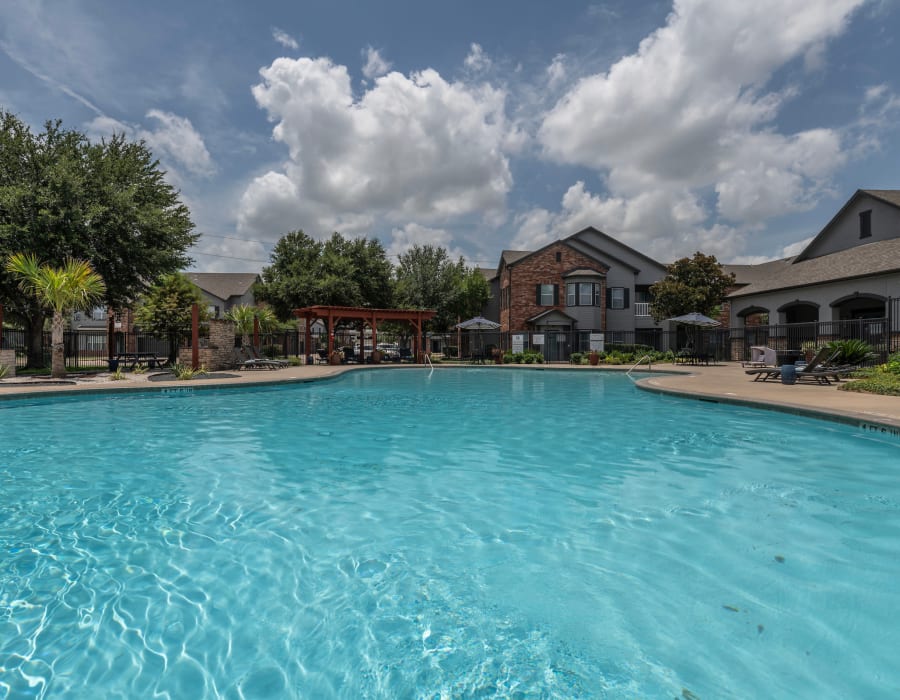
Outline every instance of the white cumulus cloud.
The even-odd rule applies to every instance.
[[[515,130],[505,117],[505,92],[488,86],[449,82],[433,69],[405,76],[396,71],[380,77],[362,95],[354,96],[347,68],[322,57],[293,59],[280,58],[261,70],[262,82],[253,88],[253,96],[275,124],[272,137],[287,146],[289,158],[282,168],[258,176],[246,187],[239,205],[238,226],[241,231],[271,238],[298,227],[317,237],[336,229],[346,234],[366,233],[376,220],[397,227],[414,220],[424,226],[443,223],[468,214],[486,215],[503,210],[512,182],[506,150],[516,143]]]
[[[272,35],[274,40],[281,45],[287,48],[294,50],[299,49],[299,44],[296,39],[286,32],[276,27],[272,29]]]
[[[365,77],[369,79],[373,79],[387,73],[391,69],[392,64],[381,56],[379,51],[369,45],[363,52],[366,60],[362,70]]]
[[[811,63],[810,56],[817,55],[816,68],[821,66],[823,44],[845,30],[851,14],[864,0],[760,0],[750,3],[715,0],[676,0],[665,25],[644,39],[636,52],[617,61],[608,71],[581,79],[546,113],[537,134],[545,157],[560,163],[585,166],[603,174],[610,194],[589,207],[599,214],[623,209],[647,222],[646,236],[677,241],[692,230],[700,242],[714,229],[730,240],[736,228],[746,231],[768,218],[813,207],[816,194],[846,159],[840,133],[830,129],[813,129],[790,134],[779,133],[772,125],[782,106],[800,89],[765,90],[774,73],[792,61]],[[698,200],[688,221],[681,221],[676,210],[649,217],[642,202],[651,196],[660,207],[680,207],[703,191],[716,193],[715,210],[729,224],[704,228],[701,221],[712,213]],[[622,216],[611,227],[626,225]]]
[[[216,172],[216,167],[201,135],[193,126],[189,119],[158,109],[151,109],[145,114],[146,118],[155,121],[156,125],[151,127],[126,123],[107,116],[98,116],[86,124],[86,133],[91,137],[96,138],[109,136],[113,133],[122,133],[132,140],[144,140],[154,155],[161,160],[168,169],[186,169],[195,175],[209,176]]]
[[[413,222],[401,227],[394,228],[391,232],[391,241],[387,248],[387,252],[390,259],[395,263],[398,256],[405,253],[414,246],[423,246],[427,245],[443,247],[448,253],[451,259],[455,260],[464,256],[462,250],[454,246],[453,234],[443,229],[426,227]]]
[[[481,46],[476,43],[472,43],[470,47],[470,51],[464,61],[464,65],[470,70],[475,72],[484,71],[490,68],[492,64],[490,57],[486,54]]]

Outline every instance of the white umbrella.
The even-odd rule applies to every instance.
[[[682,324],[696,328],[712,328],[720,326],[720,322],[716,320],[697,312],[693,312],[683,315],[667,319],[669,321]],[[690,342],[693,352],[697,351],[695,340],[694,333],[690,333]]]
[[[499,328],[501,324],[490,320],[480,316],[478,316],[456,324],[456,328],[463,330],[495,330]]]
[[[455,328],[462,330],[475,330],[479,331],[488,330],[495,330],[501,327],[501,324],[490,320],[480,316],[478,316],[456,324]],[[483,351],[483,342],[482,344],[482,353]]]
[[[705,328],[721,326],[720,322],[697,312],[693,312],[687,314],[667,319],[668,321]]]

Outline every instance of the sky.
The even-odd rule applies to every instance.
[[[857,189],[900,189],[900,0],[611,0],[604,2],[513,0],[434,2],[419,0],[309,0],[275,1],[0,0],[0,106],[40,131],[46,119],[57,119],[97,141],[117,131],[147,143],[192,213],[200,240],[190,252],[196,271],[259,271],[269,263],[273,246],[285,233],[301,229],[314,238],[366,236],[380,240],[393,262],[412,245],[439,244],[474,267],[496,268],[502,249],[533,250],[591,225],[664,264],[701,250],[725,263],[753,263],[792,255],[823,228]]]

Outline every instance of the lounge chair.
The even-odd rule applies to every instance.
[[[764,346],[750,346],[750,360],[742,362],[742,367],[760,368],[775,366],[777,359],[777,355],[774,349]]]
[[[802,369],[797,371],[798,380],[805,379],[811,379],[821,384],[829,384],[833,381],[840,382],[842,376],[845,376],[859,369],[859,365],[843,365],[837,366],[830,364],[840,355],[839,351],[834,353],[824,361],[812,368],[813,363]]]
[[[279,361],[271,360],[264,358],[258,358],[249,356],[250,354],[246,348],[241,348],[240,359],[236,367],[238,370],[251,369],[268,369],[273,370],[282,368],[286,366]]]
[[[827,362],[833,360],[837,353],[833,353],[829,348],[823,347],[816,354],[810,362],[802,369],[798,369],[796,373],[798,379],[804,377],[811,378],[821,383],[830,383],[826,378],[825,381],[819,381],[821,376],[824,372],[823,368]],[[767,367],[760,368],[745,369],[745,374],[753,376],[753,381],[781,380],[781,367]]]
[[[289,362],[263,356],[255,346],[251,345],[247,347],[251,358],[252,359],[263,362],[275,363],[283,367],[289,366]]]

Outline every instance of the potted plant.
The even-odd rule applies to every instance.
[[[503,353],[499,348],[495,348],[492,350],[492,354],[495,364],[503,364]]]
[[[801,349],[804,355],[806,362],[810,362],[816,354],[817,350],[817,345],[815,341],[806,341],[801,344]]]
[[[599,364],[600,357],[599,352],[595,350],[591,350],[589,357],[589,361],[590,365],[595,366]]]

